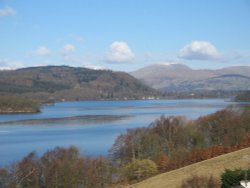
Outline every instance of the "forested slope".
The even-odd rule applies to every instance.
[[[47,66],[43,67],[37,67],[25,68],[16,70],[0,71],[0,95],[11,95],[22,96],[31,99],[44,101],[51,100],[83,100],[90,99],[94,100],[99,99],[140,99],[144,97],[159,96],[159,92],[144,85],[138,80],[126,73],[122,72],[115,72],[108,70],[95,70],[84,68],[77,68],[65,66]]]

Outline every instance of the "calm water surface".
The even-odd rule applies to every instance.
[[[41,113],[33,114],[0,115],[0,122],[17,121],[15,124],[8,124],[0,125],[0,165],[6,165],[11,162],[20,159],[31,151],[35,150],[40,155],[44,152],[57,146],[62,146],[66,147],[72,145],[77,146],[83,154],[92,155],[106,155],[108,150],[112,145],[116,137],[120,134],[125,132],[129,128],[141,127],[146,126],[162,115],[170,116],[171,115],[182,115],[192,119],[204,115],[212,113],[227,106],[235,103],[217,99],[193,100],[145,100],[123,101],[94,101],[66,102],[56,103],[55,106],[44,106]],[[93,121],[86,122],[78,121],[61,121],[60,123],[54,122],[45,122],[37,124],[20,122],[17,120],[46,119],[61,118],[79,116],[86,116],[89,115],[111,115],[126,116],[126,117],[110,121]]]

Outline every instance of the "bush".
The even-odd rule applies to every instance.
[[[181,184],[180,188],[219,188],[220,186],[220,182],[217,180],[212,176],[204,176],[192,175],[192,176],[183,181],[182,186]]]
[[[124,174],[127,179],[131,181],[132,180],[139,180],[143,178],[146,178],[153,175],[157,173],[157,166],[152,160],[146,159],[141,160],[137,159],[135,160],[134,160],[130,163],[125,166],[124,169]]]
[[[225,169],[225,171],[221,176],[222,186],[220,187],[225,188],[231,188],[229,187],[240,185],[240,181],[244,179],[245,171],[241,169],[237,169],[233,170]],[[248,176],[247,179],[250,179],[250,169],[248,169],[247,172]]]

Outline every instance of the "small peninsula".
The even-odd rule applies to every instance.
[[[39,106],[40,105],[32,100],[27,99],[18,97],[10,96],[1,96],[0,99],[0,114],[15,113],[35,113],[40,112]]]

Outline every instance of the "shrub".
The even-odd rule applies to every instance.
[[[222,186],[220,187],[225,188],[227,188],[235,186],[240,185],[240,181],[244,179],[245,171],[241,169],[237,169],[233,170],[225,169],[225,171],[221,176]],[[247,179],[249,179],[250,177],[250,169],[248,169],[247,172],[248,176]]]
[[[124,173],[125,177],[129,180],[140,180],[140,179],[148,177],[153,175],[157,173],[157,166],[152,160],[146,159],[141,160],[137,159],[136,159],[131,162],[132,163],[127,164],[124,168]]]
[[[182,186],[181,184],[180,188],[219,188],[220,186],[220,182],[214,178],[214,177],[210,175],[211,176],[203,176],[193,175],[191,176],[182,182]]]

